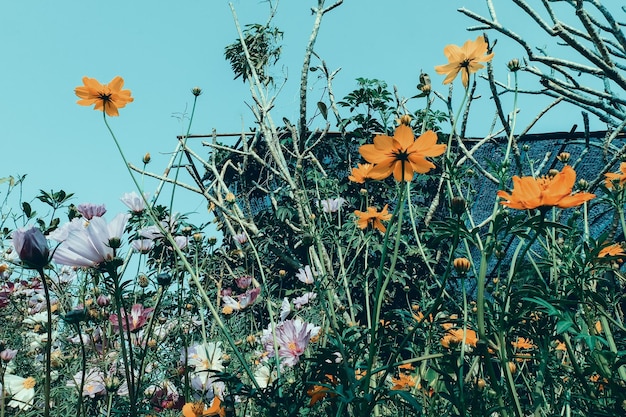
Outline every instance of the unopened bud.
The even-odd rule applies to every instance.
[[[557,159],[561,162],[565,164],[566,163],[570,160],[571,154],[568,152],[561,152],[557,157]]]
[[[512,72],[514,72],[518,71],[521,67],[521,65],[519,59],[515,58],[513,59],[511,59],[507,64],[508,69]]]
[[[197,97],[202,94],[202,92],[201,88],[196,86],[197,87],[192,88],[192,90],[191,91],[194,96]]]
[[[148,287],[149,283],[149,281],[148,277],[144,274],[139,274],[137,278],[138,281],[138,285],[142,288],[144,288]]]
[[[470,270],[471,264],[471,262],[466,258],[457,258],[453,260],[453,265],[458,274],[464,275]]]
[[[589,183],[587,180],[583,179],[580,179],[577,181],[577,185],[580,190],[583,191],[587,190],[589,187]]]
[[[451,209],[452,213],[458,216],[459,216],[465,212],[466,206],[467,205],[465,199],[461,197],[454,197],[451,202]]]
[[[145,154],[142,160],[143,163],[146,164],[150,163],[151,159],[151,156],[149,152]]]

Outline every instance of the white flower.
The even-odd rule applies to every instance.
[[[104,381],[104,373],[97,369],[91,369],[86,373],[83,389],[82,396],[85,397],[95,398],[96,395],[103,395],[106,391],[106,387]],[[80,371],[73,376],[71,381],[68,381],[66,385],[72,387],[80,387],[83,373]]]
[[[140,213],[145,209],[145,205],[144,200],[140,195],[133,191],[133,192],[123,194],[120,200],[132,211],[136,213]],[[148,194],[144,192],[144,196],[147,201],[148,198]]]
[[[323,200],[319,201],[322,207],[323,212],[327,213],[331,213],[339,211],[342,206],[346,201],[346,200],[340,197],[334,199],[330,198]]]
[[[29,409],[33,405],[34,393],[35,393],[34,388],[36,384],[36,380],[32,377],[25,378],[10,374],[4,374],[5,389],[11,398],[11,400],[8,405],[14,408],[19,408],[25,410]]]
[[[289,315],[291,312],[291,308],[290,303],[287,297],[285,297],[282,302],[281,306],[280,317],[280,321],[284,321]]]
[[[55,250],[53,256],[53,260],[59,264],[80,267],[93,267],[105,261],[111,260],[114,255],[114,250],[111,246],[112,240],[120,240],[127,222],[131,214],[119,213],[108,225],[102,217],[94,217],[85,227],[82,223],[71,222],[67,228],[55,235],[51,236],[51,238],[60,242],[59,246]]]
[[[317,297],[317,294],[313,292],[307,292],[301,296],[293,299],[292,301],[293,301],[295,309],[299,309],[303,306]]]
[[[313,284],[314,280],[314,277],[316,274],[311,268],[309,265],[306,265],[303,270],[301,267],[296,275],[296,276],[300,281],[306,284]]]
[[[265,388],[273,382],[276,378],[276,372],[271,372],[269,367],[265,365],[261,365],[254,373],[254,377],[260,389],[261,388]]]
[[[223,371],[221,342],[209,342],[207,343],[197,344],[189,349],[188,356],[188,365],[194,368],[193,377],[199,378],[203,386],[206,386],[210,376],[212,376],[209,371],[215,371],[219,372]]]

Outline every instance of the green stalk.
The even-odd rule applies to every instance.
[[[52,315],[50,295],[47,281],[42,267],[38,267],[37,270],[41,278],[44,289],[46,303],[47,317],[47,324],[46,328],[47,332],[47,339],[45,347],[45,372],[44,395],[44,417],[50,417],[50,409],[51,377],[51,358],[52,336]]]

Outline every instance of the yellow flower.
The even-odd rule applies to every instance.
[[[388,205],[385,205],[382,211],[379,213],[375,207],[368,207],[366,212],[362,212],[355,209],[354,214],[358,217],[357,221],[357,225],[362,229],[366,229],[369,225],[383,233],[387,230],[381,221],[386,221],[391,220],[392,214],[388,213]]]
[[[369,172],[370,179],[383,180],[393,173],[395,181],[411,181],[415,172],[425,174],[436,166],[425,158],[428,157],[435,157],[444,153],[447,145],[437,144],[437,135],[431,129],[415,140],[413,131],[409,126],[402,124],[396,128],[394,136],[379,135],[374,138],[374,143],[360,146],[359,153],[369,162],[376,165]]]
[[[605,182],[606,187],[610,189],[614,187],[615,184],[618,184],[621,188],[626,182],[626,162],[622,162],[620,165],[620,169],[621,173],[606,173],[605,176],[606,177]]]
[[[83,77],[83,81],[84,85],[75,88],[75,93],[80,99],[77,104],[85,106],[95,105],[94,110],[100,110],[105,112],[110,116],[119,116],[118,109],[125,107],[127,103],[134,101],[129,90],[122,90],[124,81],[120,76],[116,76],[109,84],[100,84],[97,80],[87,77]]]
[[[566,164],[561,172],[558,172],[553,176],[534,178],[530,176],[523,177],[513,176],[513,189],[511,193],[502,190],[498,191],[497,195],[505,200],[500,203],[510,208],[519,210],[546,207],[551,207],[568,208],[578,206],[596,197],[595,195],[587,192],[580,192],[572,194],[572,189],[576,180],[576,174],[572,167]]]
[[[374,165],[368,163],[362,164],[359,163],[357,168],[352,168],[351,174],[348,178],[351,182],[360,183],[364,183],[366,179],[372,178],[369,176],[370,172]]]
[[[443,84],[451,83],[456,77],[459,72],[461,72],[462,82],[466,89],[469,84],[469,75],[476,72],[485,66],[480,63],[489,61],[493,58],[494,53],[486,54],[488,45],[483,35],[477,37],[475,41],[470,40],[466,41],[462,47],[450,44],[444,48],[444,53],[448,59],[448,64],[436,66],[435,69],[438,74],[446,74]]]

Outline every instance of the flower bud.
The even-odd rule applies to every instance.
[[[158,284],[165,287],[166,286],[170,285],[172,281],[172,275],[166,272],[162,272],[157,275],[156,279]]]
[[[197,97],[202,94],[202,92],[201,88],[196,86],[197,87],[192,88],[192,90],[191,91],[194,96]]]
[[[102,294],[97,297],[96,302],[100,307],[104,307],[109,305],[111,301],[110,297]]]
[[[512,72],[517,72],[521,67],[521,65],[519,59],[515,58],[513,59],[511,59],[507,64],[507,68]]]
[[[552,178],[553,178],[560,173],[559,172],[559,171],[555,169],[550,169],[548,172],[548,176]]]
[[[582,191],[586,191],[589,187],[589,182],[584,179],[579,179],[577,182],[578,189]]]
[[[46,238],[45,237],[39,228],[32,227],[28,229],[19,229],[14,231],[12,235],[13,244],[17,252],[20,259],[26,264],[34,268],[41,269],[49,263],[49,250]]]
[[[151,159],[151,156],[149,152],[147,152],[144,156],[142,160],[143,163],[146,164],[150,163]]]
[[[568,152],[561,152],[557,157],[557,159],[561,162],[565,164],[566,163],[570,160],[571,154]]]
[[[86,321],[87,317],[87,313],[84,308],[78,308],[80,309],[75,309],[71,310],[65,315],[64,319],[67,323],[76,324],[80,323],[82,321]]]
[[[207,240],[208,244],[212,246],[216,244],[217,240],[217,238],[215,237],[209,237]]]
[[[453,265],[457,273],[461,274],[462,275],[466,274],[469,270],[471,266],[471,262],[466,258],[457,258],[453,260]]]
[[[228,203],[232,203],[234,202],[236,197],[235,196],[232,192],[228,192],[230,193],[227,193],[225,198]]]
[[[149,279],[148,278],[145,274],[141,273],[143,274],[139,274],[137,278],[138,280],[138,284],[141,288],[145,288],[148,287],[149,283]]]
[[[451,202],[451,209],[452,213],[458,216],[459,216],[465,212],[466,206],[467,205],[465,199],[461,197],[454,197]]]
[[[412,119],[410,115],[406,114],[404,116],[403,114],[400,118],[396,119],[396,122],[400,125],[404,125],[409,126],[411,122]]]

